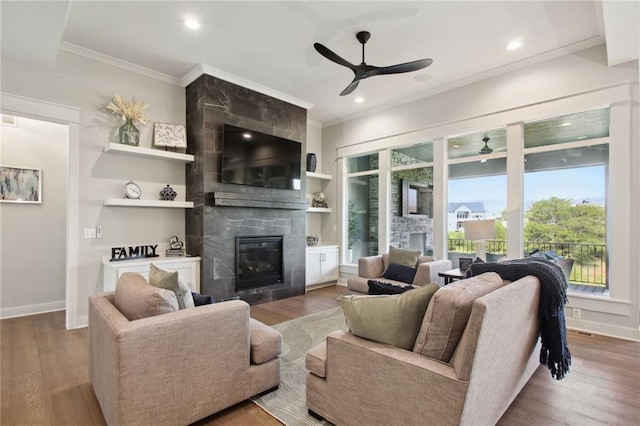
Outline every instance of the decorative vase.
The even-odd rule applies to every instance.
[[[140,132],[137,128],[133,123],[132,119],[127,119],[127,121],[120,127],[119,131],[119,135],[120,143],[134,146],[138,146],[139,142]]]
[[[160,191],[159,196],[160,194],[160,200],[169,201],[174,201],[177,195],[177,193],[169,186],[171,185],[167,185],[164,189]]]
[[[308,153],[307,156],[307,169],[305,169],[309,172],[315,172],[316,168],[317,162],[316,154],[312,153]]]

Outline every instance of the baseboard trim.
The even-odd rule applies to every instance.
[[[584,320],[576,320],[572,318],[566,318],[567,329],[582,332],[590,333],[626,340],[637,342],[640,342],[640,330],[631,328]]]
[[[78,316],[76,319],[76,329],[88,327],[88,316]]]
[[[28,305],[5,308],[0,309],[0,319],[6,319],[50,312],[65,310],[66,303],[63,299],[62,301],[44,303],[40,304]]]

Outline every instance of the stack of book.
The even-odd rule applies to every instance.
[[[166,252],[166,256],[184,256],[185,254],[185,250],[183,249],[167,249]]]

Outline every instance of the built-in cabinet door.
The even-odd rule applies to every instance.
[[[306,257],[306,286],[310,285],[335,280],[337,280],[338,276],[338,255],[339,251],[337,246],[322,246],[307,248]]]
[[[308,249],[306,256],[306,285],[315,283],[320,282],[321,278],[321,261],[322,253],[318,251],[309,251]]]

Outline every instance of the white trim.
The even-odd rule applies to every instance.
[[[322,129],[323,127],[322,123],[319,122],[314,120],[308,119],[307,120],[307,124],[310,126],[317,128]]]
[[[586,294],[575,293],[569,292],[567,296],[568,300],[565,308],[578,308],[587,311],[599,312],[623,316],[629,316],[631,312],[631,302],[627,300],[615,299],[605,296],[597,296]]]
[[[42,304],[25,305],[0,309],[0,319],[5,319],[25,316],[44,313],[65,310],[65,302],[63,299],[62,301],[42,303]]]
[[[302,100],[254,82],[232,74],[217,68],[203,64],[199,64],[181,78],[181,84],[186,87],[202,75],[204,74],[218,78],[237,85],[281,100],[308,110],[313,107],[312,103]]]
[[[535,56],[481,73],[449,83],[412,95],[374,107],[328,121],[322,124],[324,129],[332,126],[359,118],[364,117],[395,107],[403,105],[471,84],[511,72],[517,70],[522,69],[563,56],[603,44],[605,40],[599,36],[594,37]]]
[[[67,231],[66,252],[66,329],[76,328],[77,324],[78,263],[79,245],[79,176],[80,110],[76,108],[0,92],[0,106],[3,111],[10,111],[15,114],[34,118],[46,121],[52,121],[65,124],[69,126],[68,157],[67,220],[66,227]]]
[[[338,278],[337,283],[337,285],[346,287],[347,285],[347,280],[343,278]]]
[[[60,45],[60,50],[78,55],[122,69],[136,73],[144,76],[175,85],[182,86],[182,80],[173,76],[166,74],[144,67],[107,55],[102,53],[63,41]]]
[[[566,323],[568,329],[587,333],[591,333],[610,337],[638,342],[640,342],[640,330],[598,322],[583,320],[575,320],[567,316]]]
[[[78,318],[77,316],[76,327],[74,328],[83,328],[88,327],[88,316],[79,316]]]

